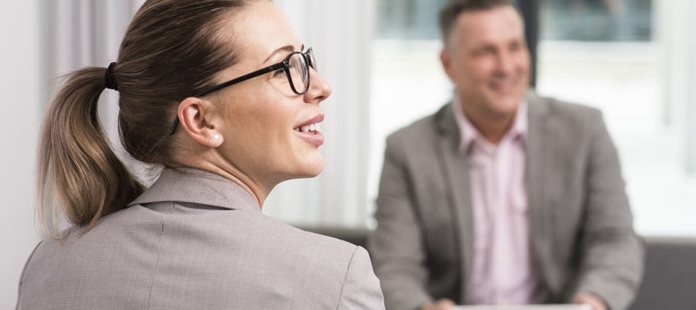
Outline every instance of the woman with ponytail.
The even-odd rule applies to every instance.
[[[302,231],[261,214],[263,203],[273,187],[284,180],[316,176],[324,166],[319,150],[324,140],[317,126],[324,120],[319,104],[331,94],[330,86],[318,73],[312,49],[303,45],[277,7],[267,0],[147,0],[137,13],[123,38],[117,61],[104,68],[85,68],[72,73],[54,99],[47,114],[40,143],[38,202],[37,214],[49,233],[29,257],[20,281],[18,309],[383,309],[382,294],[365,249],[345,242]],[[158,180],[148,189],[138,182],[115,154],[99,122],[97,108],[100,95],[106,88],[119,93],[119,134],[125,150],[136,160],[165,167]],[[58,231],[59,218],[71,224],[67,230]]]

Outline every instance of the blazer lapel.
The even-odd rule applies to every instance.
[[[469,172],[467,156],[459,151],[460,135],[451,104],[448,104],[437,113],[435,120],[439,138],[438,145],[438,151],[440,167],[444,176],[450,203],[451,212],[454,216],[453,225],[459,246],[461,273],[462,282],[460,296],[465,296],[467,278],[471,273],[473,253],[473,235],[474,231],[470,195]]]
[[[531,93],[527,98],[529,106],[529,129],[527,149],[527,186],[530,233],[530,241],[533,255],[539,275],[544,278],[546,283],[553,281],[543,267],[548,265],[552,257],[552,235],[551,219],[552,213],[544,198],[547,179],[548,167],[553,159],[553,155],[550,150],[549,144],[553,143],[551,133],[547,119],[548,105],[540,98]]]

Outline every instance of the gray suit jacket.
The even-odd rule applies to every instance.
[[[262,214],[255,199],[235,183],[213,174],[186,168],[183,172],[166,169],[157,182],[126,209],[105,217],[94,229],[82,235],[74,230],[65,241],[45,240],[39,244],[27,263],[20,282],[18,309],[326,309],[384,309],[384,304],[379,282],[373,272],[368,254],[363,248],[335,239],[299,230]]]
[[[576,292],[591,292],[601,296],[613,310],[626,309],[633,299],[641,279],[643,263],[643,248],[632,227],[632,217],[625,191],[618,156],[599,111],[586,107],[558,102],[530,94],[527,99],[529,106],[529,129],[527,143],[527,184],[532,254],[538,268],[539,276],[549,297],[548,302],[568,302]],[[460,135],[450,104],[438,112],[394,133],[388,138],[375,216],[379,226],[369,239],[369,246],[376,272],[381,281],[388,309],[414,309],[419,305],[434,299],[449,298],[461,303],[464,299],[466,280],[471,271],[473,252],[473,225],[466,155],[459,152]]]

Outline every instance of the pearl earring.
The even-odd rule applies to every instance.
[[[219,133],[215,133],[213,136],[213,140],[217,141],[221,139],[221,135]]]

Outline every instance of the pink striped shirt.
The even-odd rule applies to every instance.
[[[531,256],[526,186],[525,179],[525,142],[528,130],[527,109],[526,103],[521,104],[513,124],[498,145],[488,142],[465,116],[457,100],[452,104],[461,135],[460,151],[468,155],[471,200],[474,219],[474,248],[472,273],[465,280],[467,292],[465,300],[466,304],[526,304],[538,302],[538,281]]]

